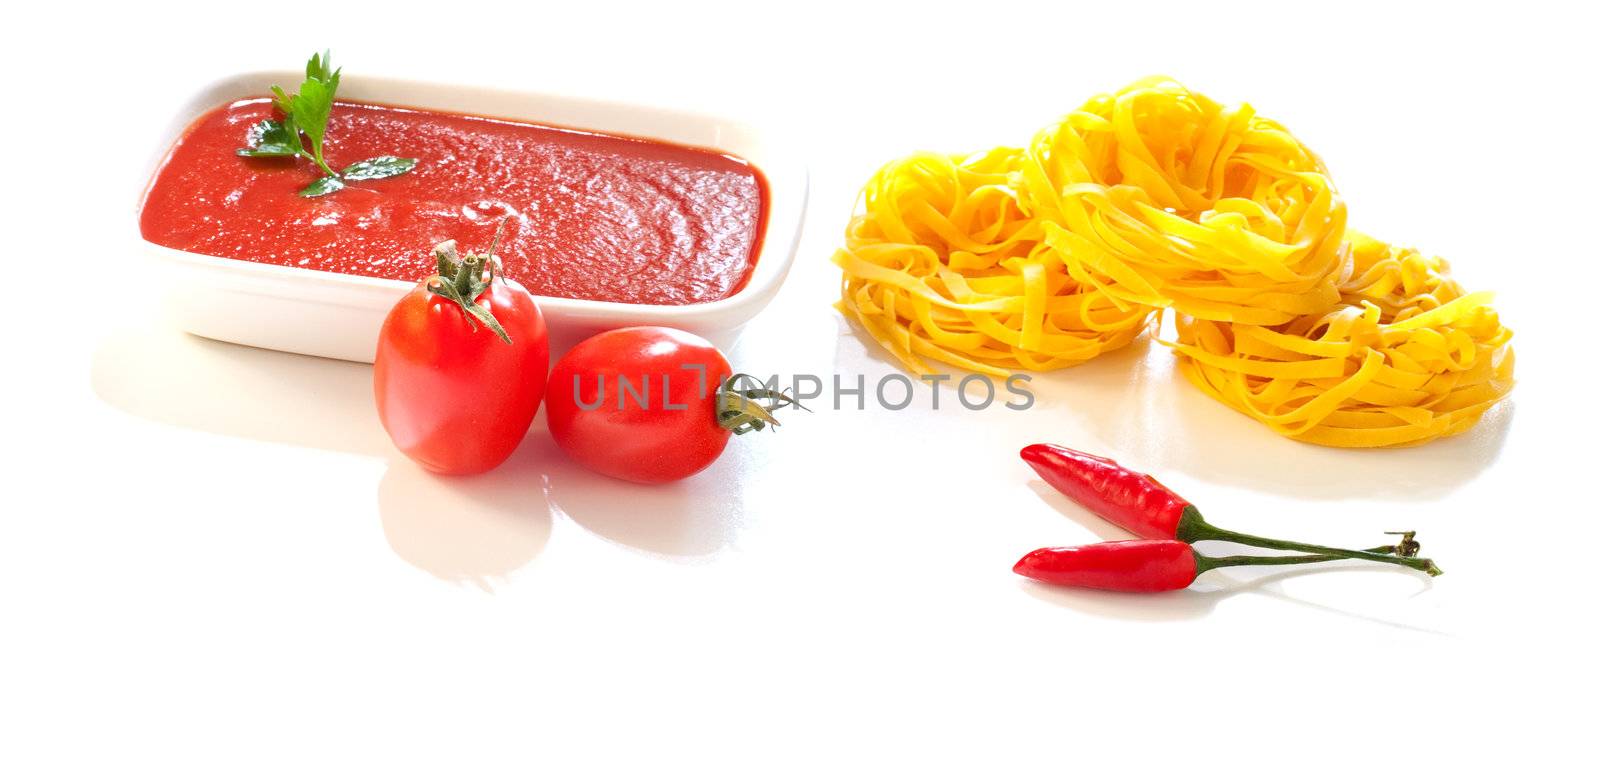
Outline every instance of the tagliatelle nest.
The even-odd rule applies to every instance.
[[[1224,107],[1169,80],[1153,79],[1092,100],[1034,138],[1024,163],[1027,202],[1042,224],[1045,242],[1073,277],[1126,303],[1172,308],[1194,317],[1271,325],[1324,308],[1336,301],[1346,210],[1320,160],[1278,124],[1255,115],[1249,106]]]
[[[1383,447],[1412,445],[1465,431],[1512,389],[1514,354],[1508,344],[1512,334],[1500,322],[1488,292],[1465,294],[1442,260],[1352,234],[1354,276],[1341,286],[1342,302],[1322,314],[1304,316],[1274,328],[1178,317],[1181,373],[1202,390],[1286,436],[1324,445],[1352,447]]]
[[[924,357],[990,375],[1004,376],[1014,369],[1047,370],[1078,364],[1134,340],[1151,309],[1118,304],[1102,292],[1075,281],[1042,244],[1040,222],[1023,213],[1016,188],[1020,152],[1009,147],[967,157],[922,153],[888,164],[864,188],[865,213],[851,221],[846,245],[833,259],[844,271],[840,309],[857,320],[916,374],[929,373]]]
[[[1132,342],[1162,308],[1176,312],[1182,372],[1210,395],[1298,440],[1337,446],[1404,446],[1463,431],[1511,389],[1514,358],[1487,294],[1464,294],[1442,261],[1345,231],[1346,209],[1320,159],[1280,125],[1244,106],[1223,106],[1168,79],[1155,77],[1093,100],[1037,134],[1026,149],[1002,148],[966,157],[921,153],[885,165],[870,181],[835,262],[844,269],[840,307],[916,374],[930,370],[925,358],[992,375],[1072,366]]]

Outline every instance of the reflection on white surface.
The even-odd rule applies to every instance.
[[[1120,620],[1156,622],[1202,617],[1229,598],[1246,593],[1261,595],[1275,601],[1348,618],[1424,634],[1451,636],[1432,628],[1411,625],[1363,613],[1357,608],[1321,603],[1287,593],[1283,586],[1286,581],[1316,574],[1372,573],[1393,576],[1401,582],[1416,584],[1419,593],[1433,587],[1432,578],[1405,569],[1386,565],[1366,565],[1352,560],[1338,565],[1285,570],[1268,567],[1232,568],[1226,571],[1212,571],[1201,576],[1191,588],[1173,592],[1145,595],[1132,595],[1120,592],[1057,587],[1029,581],[1022,584],[1029,596],[1081,613]],[[1247,553],[1229,548],[1222,551],[1211,549],[1208,553]],[[1397,584],[1386,584],[1392,590]]]
[[[1440,496],[1476,475],[1499,452],[1510,410],[1495,411],[1469,434],[1415,450],[1369,452],[1311,447],[1276,437],[1200,394],[1173,374],[1166,348],[1147,342],[1068,371],[1034,378],[1037,406],[1025,413],[994,407],[988,412],[1028,420],[1002,425],[963,409],[892,411],[815,406],[819,413],[775,435],[736,439],[731,451],[703,474],[665,486],[642,486],[606,478],[571,463],[547,437],[541,418],[512,459],[500,469],[478,477],[444,478],[428,474],[394,451],[372,407],[369,366],[262,350],[205,340],[153,324],[118,331],[106,338],[92,360],[91,383],[100,399],[133,415],[206,432],[378,458],[387,461],[376,495],[383,538],[398,557],[435,577],[490,590],[537,559],[551,535],[553,518],[560,516],[605,541],[662,560],[697,563],[732,547],[745,525],[748,481],[761,475],[766,455],[824,442],[832,420],[883,428],[887,444],[908,444],[938,455],[924,429],[937,426],[948,448],[972,448],[981,438],[985,455],[1010,458],[1023,443],[1046,439],[1116,456],[1133,467],[1247,488],[1299,502],[1350,497],[1426,499]],[[1127,537],[1031,478],[1022,492],[1102,540]],[[1215,594],[1190,593],[1118,608],[1135,617],[1204,615],[1215,603]],[[841,372],[866,370],[868,382],[895,369],[867,344],[845,337],[829,355]],[[1233,515],[1274,507],[1254,498],[1201,503],[1219,524],[1261,530]],[[1410,518],[1390,504],[1384,527],[1411,528]],[[1093,610],[1098,596],[1048,593],[1045,598],[1081,601]],[[1053,530],[1058,545],[1076,540],[1073,532]],[[1280,518],[1291,538],[1297,519]],[[1233,590],[1270,592],[1258,583]],[[835,463],[852,466],[847,452]]]
[[[548,447],[553,451],[539,480],[552,512],[564,515],[601,538],[648,554],[677,559],[691,559],[715,554],[731,544],[741,525],[742,476],[703,475],[663,485],[643,485],[607,478],[576,465],[560,454],[540,431],[526,443]]]
[[[739,530],[743,477],[735,474],[740,463],[724,459],[715,465],[728,475],[705,475],[662,486],[641,486],[599,476],[567,460],[547,437],[541,416],[513,457],[495,471],[472,477],[441,477],[422,470],[394,449],[378,422],[371,398],[370,366],[270,351],[202,339],[154,324],[119,331],[108,337],[94,355],[90,377],[95,394],[107,403],[136,416],[192,430],[386,459],[387,465],[376,494],[384,538],[398,557],[438,578],[490,590],[536,558],[550,537],[553,514],[560,514],[603,539],[647,554],[675,560],[709,556],[727,547]]]
[[[1181,377],[1169,349],[1147,335],[1128,347],[1071,368],[1035,375],[1027,385],[1037,398],[1026,417],[1039,419],[1036,441],[1052,442],[1115,458],[1127,466],[1166,477],[1186,475],[1233,487],[1302,498],[1436,499],[1459,487],[1494,462],[1504,443],[1516,396],[1488,411],[1477,426],[1460,435],[1407,449],[1339,449],[1296,442],[1273,433],[1263,425],[1210,398]],[[899,366],[857,326],[845,324],[835,358],[836,368],[845,369],[864,358],[880,365],[883,372],[895,372]],[[916,405],[927,405],[931,387],[922,382]]]
[[[1516,395],[1488,412],[1477,426],[1460,435],[1407,449],[1339,449],[1297,442],[1272,433],[1267,427],[1202,393],[1177,372],[1174,356],[1166,346],[1148,341],[1067,371],[1034,379],[1040,410],[1055,413],[1075,405],[1093,405],[1096,410],[1072,412],[1092,446],[1154,473],[1187,475],[1231,486],[1300,497],[1325,499],[1353,497],[1392,499],[1436,499],[1476,476],[1494,461],[1504,442]]]
[[[397,556],[443,580],[468,583],[488,591],[537,557],[551,533],[551,512],[542,493],[530,483],[539,467],[540,453],[525,443],[503,466],[484,474],[470,477],[448,477],[431,474],[396,452],[391,458],[378,488],[378,502],[384,535]]]
[[[378,422],[373,402],[370,366],[354,363],[288,354],[218,342],[194,336],[152,322],[138,327],[119,329],[107,335],[92,357],[91,386],[101,400],[127,413],[171,425],[225,435],[376,457],[386,456],[393,448]]]

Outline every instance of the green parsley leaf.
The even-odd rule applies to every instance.
[[[308,198],[319,197],[342,190],[345,186],[341,179],[335,175],[328,175],[317,180],[300,191],[298,195]]]
[[[237,155],[247,157],[272,157],[297,156],[303,151],[298,131],[291,120],[278,121],[268,119],[253,125],[247,132],[246,147],[236,150]]]
[[[274,105],[287,116],[292,113],[292,98],[279,86],[275,85],[270,88],[274,96]]]
[[[390,155],[384,155],[361,161],[344,168],[340,174],[347,181],[378,179],[392,177],[404,174],[415,167],[417,160],[410,158],[402,158]]]
[[[315,161],[327,171],[323,158],[323,143],[333,101],[334,92],[324,81],[309,79],[301,84],[299,93],[293,96],[291,116],[295,123],[305,135]]]
[[[417,160],[386,155],[365,160],[346,167],[342,174],[333,170],[324,159],[324,143],[332,110],[342,71],[331,66],[331,51],[311,56],[305,67],[305,79],[300,85],[298,93],[290,94],[279,86],[272,85],[273,105],[285,115],[281,121],[267,120],[252,126],[247,134],[246,147],[236,150],[237,155],[246,157],[299,156],[314,162],[324,175],[299,193],[307,197],[322,196],[344,189],[344,179],[355,180],[380,179],[404,174],[415,167]]]
[[[331,50],[325,50],[321,55],[313,54],[312,58],[308,61],[305,73],[308,80],[317,80],[337,87],[338,71],[331,70]]]

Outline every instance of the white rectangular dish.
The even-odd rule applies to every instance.
[[[802,228],[808,194],[808,175],[803,158],[774,131],[719,117],[576,97],[360,76],[342,82],[339,98],[497,118],[660,141],[730,153],[751,163],[765,175],[768,190],[766,231],[748,283],[731,297],[707,303],[661,306],[547,297],[537,298],[551,332],[552,357],[593,332],[634,325],[666,325],[702,335],[722,347],[730,346],[739,328],[768,304],[788,273]],[[362,362],[372,361],[379,329],[387,312],[414,283],[209,256],[165,247],[143,240],[134,218],[138,249],[157,264],[165,280],[167,313],[180,328],[204,337],[277,350]],[[300,72],[277,71],[241,74],[220,80],[198,91],[173,118],[145,174],[145,191],[181,134],[204,112],[235,100],[266,95],[271,85],[299,82]]]

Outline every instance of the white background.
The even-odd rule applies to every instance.
[[[945,7],[737,3],[719,7],[444,3],[119,5],[7,10],[4,56],[5,377],[0,546],[0,771],[950,771],[1330,768],[1572,762],[1592,731],[1595,522],[1593,317],[1597,162],[1592,24],[1535,3],[1411,10],[1404,5],[1159,3],[1015,6],[993,0]],[[741,437],[711,470],[679,485],[644,489],[597,479],[559,458],[541,423],[505,468],[470,481],[432,479],[393,451],[371,408],[368,367],[199,341],[165,326],[129,242],[143,167],[182,98],[231,71],[294,66],[330,45],[349,80],[379,74],[581,93],[776,119],[806,136],[813,173],[812,212],[790,282],[730,355],[744,371],[882,376],[897,369],[832,311],[838,273],[828,262],[859,186],[879,163],[914,149],[967,149],[1015,142],[1092,94],[1156,72],[1283,121],[1328,160],[1358,228],[1450,257],[1468,287],[1494,289],[1517,338],[1519,388],[1471,434],[1409,451],[1343,451],[1277,438],[1176,379],[1164,348],[1144,346],[1035,381],[1041,401],[1032,411],[949,411],[819,410],[766,437]],[[1187,592],[1141,597],[1046,589],[1011,575],[1009,565],[1027,549],[1117,536],[1037,482],[1015,451],[1038,439],[1099,451],[1160,475],[1225,527],[1325,542],[1372,545],[1383,529],[1416,528],[1444,577],[1344,566],[1313,572],[1221,571]]]

